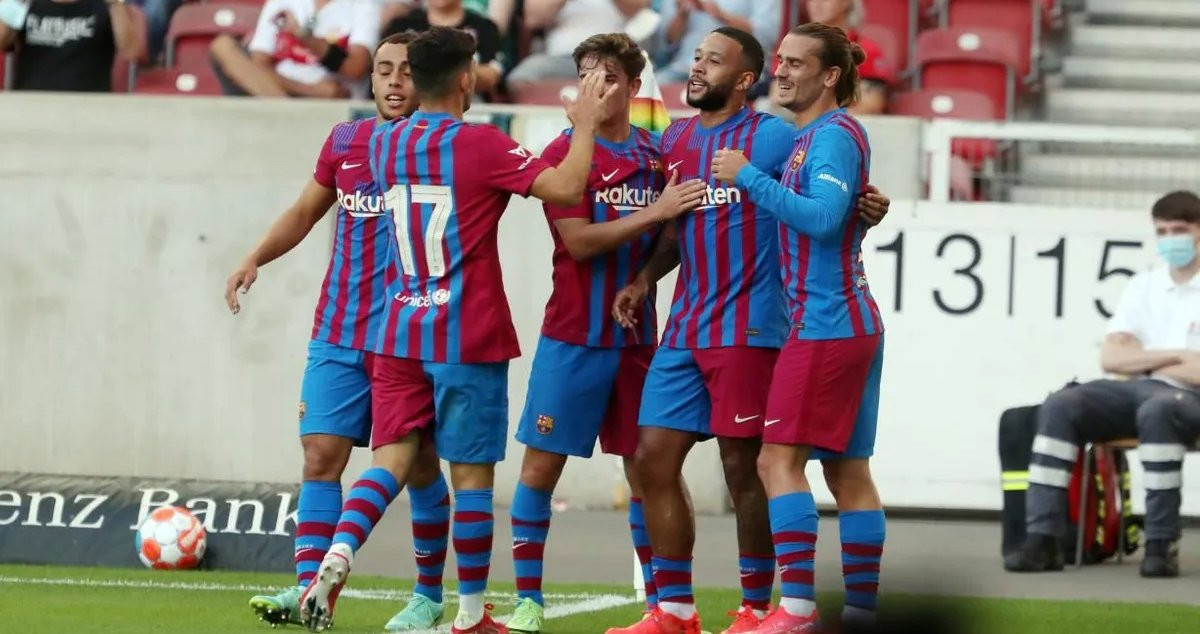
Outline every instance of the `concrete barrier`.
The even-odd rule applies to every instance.
[[[264,481],[294,481],[301,471],[295,420],[300,380],[316,297],[329,254],[328,223],[291,255],[263,269],[241,316],[229,316],[221,298],[225,277],[309,177],[318,147],[332,124],[349,116],[347,103],[327,102],[5,94],[0,101],[0,471]],[[1115,302],[1118,280],[1091,289],[1106,240],[1145,239],[1143,218],[1088,211],[1088,238],[1067,231],[1079,219],[1059,210],[1004,206],[919,206],[898,201],[894,217],[868,235],[867,268],[890,330],[877,469],[885,499],[904,505],[988,509],[1000,505],[994,425],[1002,407],[1033,402],[1073,375],[1091,379],[1102,320],[1090,312],[1094,296]],[[522,408],[529,366],[550,285],[550,239],[538,204],[515,198],[501,225],[501,251],[506,285],[524,355],[511,364],[510,411],[514,421]],[[918,194],[919,121],[878,118],[867,123],[874,140],[874,181],[897,199]],[[620,467],[611,457],[569,463],[558,496],[575,507],[604,507],[622,502]],[[1008,240],[1049,249],[1037,239],[1048,232],[1067,235],[1066,314],[1059,319],[1048,306],[1055,293],[1035,267],[1050,264],[1033,252],[1016,255],[1020,284],[1005,277]],[[698,510],[719,513],[727,504],[714,443],[704,443],[691,458],[686,473]],[[563,123],[554,109],[520,109],[513,120],[512,132],[536,148]],[[971,303],[974,283],[957,269],[970,262],[970,240],[978,241],[983,255],[978,269],[985,299],[971,314],[950,314],[934,305],[932,292],[951,308]],[[500,468],[496,500],[507,504],[519,466],[520,446],[510,442],[509,459]],[[1196,515],[1200,475],[1189,461],[1185,511]],[[1015,284],[1016,313],[1005,315],[1002,299]],[[659,287],[664,318],[673,285],[671,277]],[[992,342],[971,354],[968,338],[982,334]],[[363,452],[352,461],[347,480],[368,463]],[[485,117],[503,109],[477,108],[472,116]],[[904,286],[903,307],[895,300],[899,279]],[[1034,333],[1042,340],[1008,336],[1010,332]],[[903,249],[904,279],[895,269]]]

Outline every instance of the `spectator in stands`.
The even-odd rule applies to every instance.
[[[622,32],[631,18],[650,6],[650,0],[524,0],[525,28],[531,30],[545,30],[545,52],[530,55],[516,66],[508,77],[509,85],[551,79],[572,79],[578,76],[572,53],[577,45],[588,37],[599,33]]]
[[[146,37],[149,59],[153,62],[157,63],[164,49],[171,18],[174,13],[182,4],[184,0],[129,0],[129,3],[140,7],[146,18]]]
[[[1126,380],[1098,380],[1065,389],[1051,396],[1039,409],[1027,495],[1027,543],[1004,558],[1006,570],[1032,572],[1063,569],[1060,542],[1066,531],[1068,497],[1067,488],[1079,450],[1086,443],[1138,438],[1146,491],[1145,554],[1140,570],[1143,577],[1173,577],[1179,574],[1178,549],[1183,459],[1187,450],[1200,440],[1200,266],[1196,248],[1200,240],[1200,198],[1190,192],[1174,192],[1160,199],[1151,210],[1158,251],[1167,265],[1132,277],[1108,326],[1108,332],[1101,351],[1101,364],[1106,372],[1124,376]]]
[[[694,51],[710,32],[722,26],[731,26],[754,35],[768,52],[773,55],[780,30],[781,0],[662,0],[660,12],[662,17],[659,27],[659,53],[665,64],[656,72],[659,83],[679,82],[688,80],[694,60]]]
[[[424,32],[432,26],[444,26],[465,30],[475,38],[477,46],[476,51],[477,72],[476,88],[479,93],[489,93],[498,86],[504,69],[500,56],[500,36],[498,28],[486,15],[465,8],[463,0],[425,0],[426,8],[415,8],[405,16],[395,19],[384,28],[383,37],[403,31]]]
[[[115,58],[127,61],[136,60],[140,54],[141,40],[135,31],[123,0],[33,0],[27,4],[22,0],[0,0],[0,50],[6,50],[15,44],[17,48],[13,88],[19,90],[110,92],[112,72]]]
[[[864,50],[867,59],[859,66],[860,86],[860,100],[851,110],[854,114],[875,115],[882,114],[886,111],[887,101],[887,86],[895,80],[894,62],[885,59],[878,44],[861,36],[858,31],[865,17],[863,0],[807,0],[806,8],[810,20],[842,28],[847,34],[852,42],[857,42]]]
[[[371,53],[380,37],[380,3],[354,0],[268,0],[264,6],[247,50],[232,36],[224,34],[214,40],[211,48],[215,69],[227,94],[275,97],[364,98],[368,91],[366,78],[371,66]]]

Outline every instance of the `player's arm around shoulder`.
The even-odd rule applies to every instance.
[[[616,219],[602,222],[592,222],[588,199],[576,208],[579,213],[554,217],[555,227],[572,258],[578,261],[583,261],[604,253],[614,250],[648,231],[693,209],[704,199],[708,186],[697,178],[680,184],[675,173],[655,202],[632,213]]]
[[[788,159],[795,147],[799,137],[799,129],[792,123],[772,114],[762,113],[763,119],[759,125],[754,138],[754,150],[751,157],[751,162],[757,167],[769,175],[778,178],[782,173]]]

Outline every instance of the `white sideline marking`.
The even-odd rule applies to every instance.
[[[17,577],[0,575],[0,584],[123,588],[169,590],[258,592],[268,589],[263,586],[246,584],[226,584],[206,582],[169,582],[148,580]],[[632,604],[636,602],[635,598],[613,594],[591,594],[545,593],[545,599],[566,602],[545,608],[545,618],[550,619],[600,611]],[[377,601],[396,601],[409,599],[411,593],[382,589],[357,589],[349,588],[341,593],[341,597]],[[489,592],[484,595],[489,599],[509,601],[514,597],[511,593]],[[457,592],[446,591],[446,603],[457,603]],[[449,631],[448,624],[436,631]],[[507,615],[496,619],[501,622],[507,621]]]

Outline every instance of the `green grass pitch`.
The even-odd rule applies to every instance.
[[[267,632],[271,628],[255,620],[246,603],[248,598],[261,590],[285,586],[291,579],[288,575],[217,572],[166,572],[124,569],[76,568],[0,565],[0,631],[30,634],[168,632],[172,633]],[[935,599],[885,593],[880,612],[903,612],[919,605],[954,611],[969,625],[967,631],[983,634],[1035,634],[1152,632],[1156,634],[1194,632],[1200,623],[1200,608],[1179,605],[1121,604],[1106,602],[1069,602],[993,599]],[[627,586],[548,585],[548,609],[562,615],[547,621],[546,634],[597,634],[614,625],[627,625],[639,617],[640,609]],[[389,617],[401,607],[410,583],[382,578],[352,577],[351,591],[338,602],[335,634],[378,633]],[[724,613],[738,602],[739,593],[732,589],[701,589],[696,594],[707,631],[718,632],[731,620]],[[510,611],[510,585],[492,584],[497,615]],[[825,615],[838,615],[837,596],[822,597],[821,608]],[[302,632],[292,626],[277,631]]]

